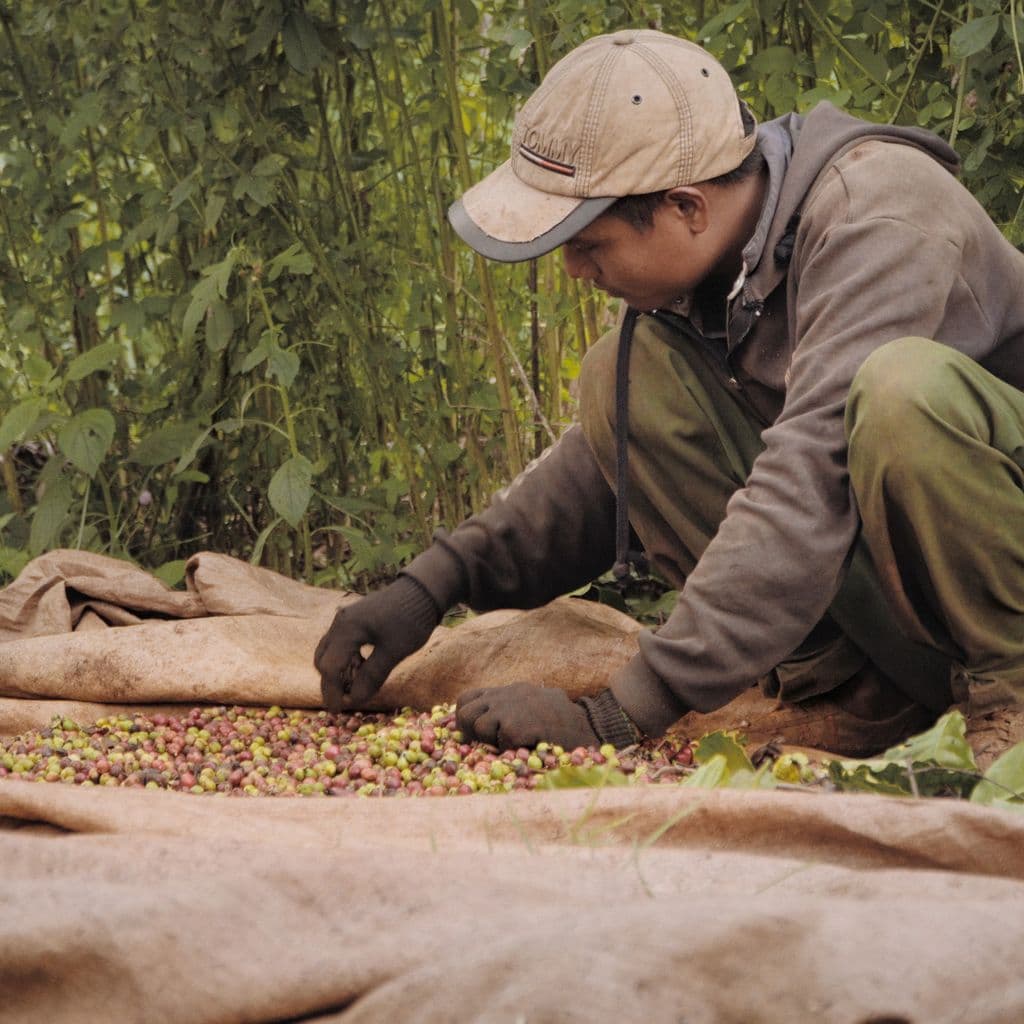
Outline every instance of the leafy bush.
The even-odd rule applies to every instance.
[[[59,545],[80,546],[132,559],[174,578],[184,557],[204,547],[235,554],[308,579],[356,586],[393,569],[424,544],[437,523],[453,524],[477,507],[572,417],[572,385],[582,353],[613,320],[602,301],[563,276],[557,257],[511,268],[486,265],[455,240],[443,216],[451,199],[504,157],[512,113],[554,60],[591,33],[647,24],[697,38],[734,70],[742,92],[762,118],[828,98],[870,119],[925,124],[954,141],[964,157],[965,179],[1014,242],[1021,242],[1022,19],[1013,3],[975,2],[954,7],[861,0],[829,5],[775,1],[586,5],[573,1],[248,0],[204,5],[174,0],[23,0],[0,7],[0,296],[0,442],[4,484],[0,507],[0,572],[13,575],[29,556]]]

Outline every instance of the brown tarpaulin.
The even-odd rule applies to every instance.
[[[1016,1022],[1024,1019],[1024,817],[948,801],[795,793],[703,792],[656,787],[433,799],[222,799],[167,792],[73,787],[3,780],[0,789],[0,988],[0,1022],[214,1022],[301,1021],[688,1022]]]
[[[865,1022],[1018,1021],[1024,1019],[1024,816],[955,802],[796,792],[737,792],[651,787],[434,799],[286,798],[225,799],[159,791],[65,786],[0,779],[0,1022],[470,1021]],[[45,723],[56,709],[87,720],[115,705],[187,706],[195,702],[318,706],[312,650],[344,595],[315,590],[219,555],[199,555],[190,563],[188,591],[174,593],[120,562],[60,551],[32,564],[0,600],[0,736]],[[381,707],[449,700],[464,686],[543,677],[575,692],[598,688],[636,649],[636,624],[588,602],[563,600],[533,613],[495,613],[435,634],[428,648],[406,661],[381,694]],[[757,711],[754,694],[722,718]]]
[[[0,592],[0,736],[45,724],[55,711],[92,719],[111,707],[211,704],[281,705],[308,709],[323,706],[312,653],[338,608],[359,596],[311,587],[221,554],[203,552],[188,561],[185,591],[173,591],[148,574],[124,562],[84,552],[57,551],[31,561],[15,582]],[[400,665],[368,711],[405,706],[424,708],[455,699],[464,687],[542,678],[577,695],[598,690],[636,651],[636,622],[606,606],[565,598],[531,612],[501,611],[471,619],[456,629],[439,626],[426,646]]]

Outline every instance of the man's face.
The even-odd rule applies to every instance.
[[[637,228],[617,215],[607,213],[599,217],[563,246],[563,254],[567,273],[574,278],[588,280],[597,288],[641,311],[665,308],[694,290],[712,271],[716,256],[708,242],[706,231],[694,230],[692,211],[666,200],[656,211],[651,227]]]

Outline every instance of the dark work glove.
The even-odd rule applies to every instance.
[[[443,615],[426,589],[410,576],[401,575],[394,583],[339,610],[316,650],[314,663],[321,676],[321,692],[327,709],[333,713],[346,709],[358,709],[376,693],[397,664],[424,644]],[[361,652],[363,645],[372,645],[374,650],[366,659]]]
[[[458,726],[467,742],[478,741],[491,744],[501,749],[534,746],[544,740],[568,750],[579,746],[594,747],[609,742],[620,748],[639,741],[640,734],[608,689],[593,697],[573,702],[563,690],[524,683],[515,683],[504,687],[475,689],[464,692],[459,698],[456,715]]]

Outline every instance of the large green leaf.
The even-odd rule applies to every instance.
[[[941,717],[933,727],[884,752],[878,759],[868,760],[867,764],[892,761],[903,763],[909,760],[913,763],[930,763],[949,768],[966,771],[978,771],[972,750],[966,739],[966,722],[961,711],[952,711]]]
[[[76,467],[91,477],[97,473],[101,464],[111,445],[115,430],[115,420],[110,412],[104,409],[92,408],[78,414],[67,421],[58,433],[58,442],[61,449]]]
[[[206,325],[205,338],[208,349],[213,353],[218,353],[224,350],[230,342],[234,329],[234,319],[230,306],[222,299],[218,297],[211,302],[206,311]]]
[[[971,802],[993,806],[999,806],[1009,809],[1024,810],[1024,743],[1018,743],[999,757],[989,768],[970,796]]]
[[[187,452],[198,437],[205,437],[207,432],[201,429],[195,421],[181,423],[169,423],[157,428],[141,440],[131,451],[128,460],[142,466],[151,467],[163,465],[180,458]]]
[[[60,531],[67,519],[72,499],[71,487],[66,477],[59,473],[53,473],[50,477],[32,518],[29,539],[29,549],[32,554],[36,555],[54,546],[58,539]]]
[[[69,381],[76,381],[84,378],[95,372],[107,369],[117,361],[121,353],[121,345],[115,341],[109,341],[84,352],[74,358],[70,361],[64,374],[65,379]]]
[[[984,50],[991,43],[1000,24],[1000,15],[992,14],[970,20],[955,30],[950,37],[950,57],[955,60],[961,60],[972,56]]]
[[[313,474],[312,464],[304,456],[298,455],[289,459],[279,467],[272,477],[268,490],[268,498],[272,508],[294,528],[298,526],[306,512],[312,495],[311,483]]]
[[[315,27],[305,13],[300,10],[292,10],[286,18],[282,32],[282,39],[287,60],[294,70],[303,75],[308,74],[320,65],[323,58],[323,48]]]
[[[828,771],[833,784],[844,790],[865,791],[901,795],[914,794],[922,796],[953,794],[967,796],[977,783],[978,773],[972,750],[965,737],[965,719],[960,711],[953,711],[941,717],[932,728],[884,752],[880,757],[867,760],[835,760],[828,763]]]
[[[4,451],[13,443],[24,438],[38,419],[45,407],[45,401],[37,396],[25,400],[14,406],[4,417],[0,425],[0,452]]]

